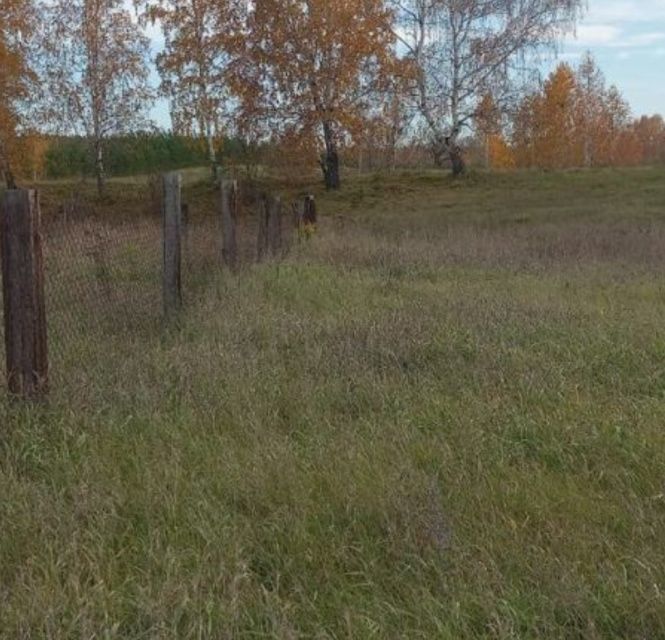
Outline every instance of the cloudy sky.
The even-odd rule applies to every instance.
[[[568,39],[564,45],[560,56],[573,62],[586,50],[591,50],[610,82],[616,84],[630,103],[636,115],[657,112],[665,114],[665,0],[588,0],[589,10],[583,22],[578,26],[576,36]]]

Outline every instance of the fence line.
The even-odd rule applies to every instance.
[[[282,198],[264,194],[249,207],[256,213],[248,217],[241,203],[247,193],[237,181],[222,180],[213,215],[182,200],[182,180],[177,172],[161,176],[160,202],[161,220],[154,215],[154,192],[146,216],[123,221],[101,218],[93,205],[76,196],[59,208],[58,213],[41,220],[38,194],[31,191],[6,191],[0,203],[0,219],[3,292],[3,305],[0,309],[0,330],[4,330],[7,386],[12,393],[29,399],[45,395],[50,387],[62,383],[59,374],[66,359],[79,361],[83,352],[99,340],[114,336],[130,349],[133,341],[158,331],[164,318],[171,319],[199,293],[206,292],[212,275],[222,267],[237,273],[244,264],[285,256],[292,242],[284,227]],[[304,237],[317,221],[313,196],[307,196],[293,204],[293,236]]]

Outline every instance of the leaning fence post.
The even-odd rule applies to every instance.
[[[221,184],[221,213],[222,235],[222,258],[225,265],[234,270],[237,268],[237,242],[236,233],[238,201],[238,189],[236,181],[223,180]]]
[[[164,261],[163,274],[163,292],[164,314],[167,319],[172,317],[179,311],[182,306],[181,273],[181,218],[182,214],[181,197],[181,176],[177,173],[168,173],[163,176],[162,180],[163,250]]]
[[[41,219],[38,192],[31,190],[8,190],[3,196],[0,214],[0,228],[7,376],[9,392],[27,399],[38,399],[48,393],[48,360],[42,244],[40,227]]]

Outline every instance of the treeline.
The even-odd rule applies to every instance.
[[[110,176],[139,174],[157,170],[168,170],[200,165],[205,163],[205,151],[197,140],[167,133],[138,133],[133,135],[110,137],[106,145],[106,172]],[[82,137],[63,137],[50,139],[44,160],[44,176],[50,178],[57,178],[83,175],[92,176],[95,171],[95,163],[87,140]]]
[[[633,119],[629,105],[615,86],[608,86],[604,76],[591,55],[587,53],[576,68],[562,62],[538,90],[528,93],[508,118],[493,109],[491,98],[486,98],[477,120],[486,148],[488,165],[494,168],[529,168],[558,169],[582,167],[624,166],[665,163],[665,122],[660,114]]]
[[[360,167],[374,164],[381,156],[392,166],[426,149],[431,161],[460,175],[466,168],[470,139],[475,138],[487,166],[556,168],[651,162],[662,157],[662,119],[632,120],[628,106],[617,89],[608,86],[590,57],[576,69],[562,64],[540,88],[528,83],[539,71],[540,52],[549,51],[576,27],[586,3],[582,0],[327,0],[135,0],[131,5],[124,0],[0,0],[0,175],[12,185],[17,174],[42,172],[49,177],[94,173],[101,196],[107,174],[143,172],[206,162],[215,176],[225,161],[226,140],[242,141],[244,147],[266,151],[260,161],[289,171],[319,169],[328,189],[341,186],[341,170],[355,156]],[[153,136],[149,110],[157,98],[168,101],[173,133]],[[160,31],[162,46],[156,54],[147,28]],[[156,88],[150,82],[155,71],[161,81]]]
[[[105,148],[105,169],[108,176],[132,175],[206,165],[208,160],[206,144],[199,138],[165,132],[151,131],[107,138]],[[14,166],[18,174],[36,179],[49,178],[89,177],[95,176],[96,168],[95,158],[91,151],[89,139],[82,136],[46,136],[32,133],[21,137],[16,142],[20,151]],[[220,157],[237,159],[242,154],[242,144],[236,140],[228,138],[215,142]]]
[[[465,161],[461,142],[473,124],[480,99],[490,86],[497,106],[504,109],[527,62],[537,65],[534,53],[551,47],[573,29],[582,12],[584,0],[433,0],[261,0],[134,0],[0,0],[0,173],[13,185],[22,157],[21,144],[39,135],[80,136],[88,141],[99,193],[103,195],[105,176],[113,172],[112,139],[149,128],[151,107],[157,97],[168,100],[174,134],[203,141],[208,162],[215,171],[221,162],[216,142],[225,138],[242,139],[250,146],[285,150],[272,156],[278,161],[290,158],[310,168],[318,166],[328,188],[340,187],[344,152],[365,139],[370,130],[394,149],[413,140],[416,131],[425,136],[434,162],[451,166],[456,175],[464,171]],[[147,30],[160,32],[160,50],[156,52]],[[161,82],[157,88],[151,84],[156,71]],[[82,161],[72,149],[71,164]]]

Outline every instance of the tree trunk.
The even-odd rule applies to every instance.
[[[324,122],[323,126],[324,130],[325,148],[325,152],[322,156],[320,163],[323,174],[325,186],[327,190],[338,190],[341,186],[339,159],[338,152],[337,152],[332,123],[328,122]]]
[[[447,137],[435,140],[432,148],[435,165],[440,168],[444,167],[446,159],[450,162],[453,177],[460,177],[466,170],[466,164],[462,150],[453,137]]]
[[[435,167],[439,168],[443,168],[445,165],[446,152],[442,145],[435,143],[432,147],[433,160]]]
[[[95,170],[98,194],[100,198],[104,196],[106,181],[103,150],[103,144],[101,139],[97,138],[95,141]]]
[[[15,178],[8,163],[7,163],[2,172],[6,186],[7,190],[12,190],[17,189],[17,186]]]
[[[8,158],[8,154],[1,139],[0,141],[0,179],[5,180],[6,188],[9,190],[17,188],[15,178],[11,169],[10,163]]]
[[[211,170],[213,182],[215,182],[220,179],[219,174],[219,165],[217,156],[214,145],[214,138],[212,132],[208,126],[206,133],[206,141],[208,154]]]
[[[460,147],[455,142],[449,143],[448,153],[451,163],[453,177],[458,177],[465,173],[466,168],[466,164]]]

